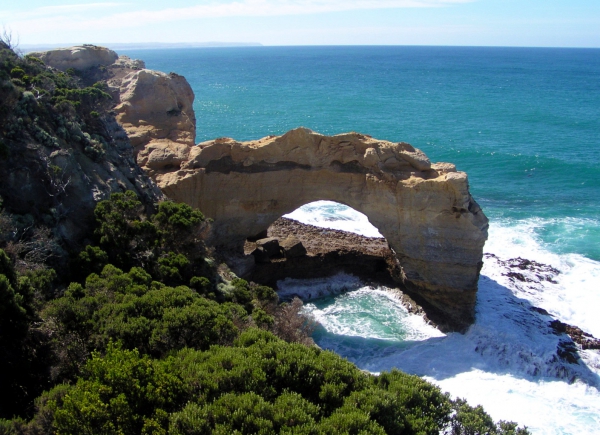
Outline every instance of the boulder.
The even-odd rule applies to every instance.
[[[299,239],[293,236],[290,236],[281,242],[280,241],[280,246],[282,250],[285,257],[288,258],[292,258],[299,257],[303,256],[307,254],[307,250]]]
[[[256,247],[251,253],[251,254],[254,258],[256,263],[267,263],[270,261],[270,257],[266,251],[263,247]]]
[[[85,70],[94,67],[112,65],[119,57],[116,52],[104,47],[87,45],[76,46],[68,48],[61,48],[43,52],[31,52],[29,55],[39,58],[47,65],[60,70],[65,71],[71,68],[78,70]]]
[[[256,241],[257,248],[261,248],[266,254],[270,258],[280,256],[280,247],[279,242],[277,238],[272,238],[268,238],[260,239]]]

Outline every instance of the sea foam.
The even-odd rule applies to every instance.
[[[454,396],[466,398],[472,406],[482,404],[494,419],[513,420],[528,426],[533,434],[551,434],[600,433],[600,354],[596,351],[580,351],[581,359],[578,364],[568,363],[557,355],[558,345],[569,341],[569,337],[555,334],[549,324],[553,318],[581,327],[585,331],[600,337],[600,323],[594,309],[600,305],[600,263],[576,254],[554,253],[536,234],[546,223],[536,218],[520,221],[492,220],[479,285],[475,324],[464,334],[452,333],[445,335],[426,324],[421,317],[408,313],[399,300],[384,287],[373,288],[362,284],[355,276],[341,274],[327,280],[288,280],[280,283],[286,294],[297,294],[305,299],[306,308],[320,324],[314,336],[320,346],[334,351],[354,362],[361,368],[375,373],[396,368],[424,377]],[[364,235],[375,233],[364,217],[348,224],[349,212],[341,205],[313,204],[291,217],[311,216],[303,222],[336,228],[335,209],[342,208],[342,226]],[[518,268],[517,257],[538,262],[540,269]],[[514,271],[523,279],[515,279]],[[315,300],[315,294],[323,295]]]

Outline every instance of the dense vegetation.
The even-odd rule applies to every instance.
[[[481,407],[473,408],[461,400],[452,400],[434,386],[417,377],[394,371],[374,377],[333,353],[312,345],[310,320],[302,316],[300,300],[281,304],[273,289],[244,281],[218,263],[201,238],[210,224],[200,212],[180,203],[161,202],[151,214],[134,193],[125,191],[98,203],[94,211],[95,229],[85,248],[65,253],[69,259],[65,266],[55,270],[45,257],[26,257],[37,245],[15,250],[13,236],[0,226],[0,310],[0,434],[344,434],[526,434],[514,424],[502,422],[496,425]],[[36,59],[19,57],[5,45],[0,47],[0,78],[2,138],[59,144],[67,137],[94,145],[94,137],[81,131],[105,107],[102,85],[84,87],[71,75],[51,71]],[[6,214],[2,208],[11,205],[0,203],[0,218]]]
[[[3,103],[0,107],[0,119],[4,138],[10,140],[18,140],[24,137],[29,137],[44,145],[57,148],[65,141],[73,140],[83,144],[87,152],[93,155],[101,154],[105,140],[99,133],[102,129],[98,119],[111,105],[112,100],[104,83],[98,82],[88,86],[82,86],[83,82],[76,71],[62,72],[51,71],[37,58],[30,56],[19,57],[6,43],[0,41],[0,99]],[[7,150],[5,143],[0,150]]]

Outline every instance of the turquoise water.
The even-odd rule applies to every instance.
[[[582,351],[580,364],[567,364],[555,356],[559,338],[547,326],[551,318],[531,310],[531,305],[546,309],[552,316],[600,337],[600,181],[600,50],[566,49],[416,47],[256,47],[129,51],[120,53],[145,60],[148,68],[185,75],[196,93],[197,142],[227,136],[240,140],[254,139],[304,126],[324,134],[358,131],[382,139],[408,142],[421,149],[434,161],[450,161],[469,174],[471,191],[490,219],[489,239],[484,249],[497,257],[486,257],[479,282],[475,324],[464,334],[443,335],[418,316],[411,315],[385,287],[371,288],[354,277],[342,275],[320,280],[287,280],[278,283],[280,295],[304,295],[306,308],[320,324],[313,337],[322,348],[332,349],[366,370],[377,372],[395,367],[427,378],[455,396],[466,398],[471,405],[482,404],[494,419],[514,420],[529,426],[533,434],[555,435],[600,433],[600,352]],[[377,236],[366,217],[340,204],[314,203],[296,210],[290,217],[307,223]],[[551,281],[512,282],[502,261],[519,256],[549,264],[562,272]]]
[[[251,47],[124,51],[128,55],[145,60],[148,68],[185,75],[194,90],[198,141],[225,136],[244,141],[283,132],[302,125],[324,134],[358,131],[383,139],[408,142],[421,149],[434,161],[450,161],[469,174],[472,192],[490,218],[499,222],[535,220],[535,234],[551,251],[559,253],[578,253],[600,261],[600,49],[584,49],[428,47]]]

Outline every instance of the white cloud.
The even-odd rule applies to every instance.
[[[211,2],[207,4],[178,8],[169,8],[157,11],[139,11],[123,14],[117,14],[117,16],[128,17],[135,17],[139,20],[147,20],[151,22],[170,20],[178,20],[184,18],[202,18],[236,16],[265,16],[311,14],[329,12],[391,8],[409,8],[438,7],[452,4],[472,2],[476,0],[240,0],[226,3],[218,2]]]
[[[101,3],[94,3],[72,4],[45,6],[28,10],[24,10],[16,12],[12,11],[0,11],[0,17],[5,18],[9,18],[13,20],[24,20],[37,17],[52,17],[96,11],[104,9],[109,11],[127,4],[126,3],[108,2]]]
[[[148,25],[174,23],[189,20],[208,18],[235,17],[263,17],[291,15],[301,15],[364,10],[411,8],[436,8],[458,4],[471,3],[478,0],[232,0],[222,1],[210,0],[201,4],[184,7],[155,10],[143,9],[143,5],[137,6],[137,2],[130,1],[125,3],[115,2],[51,6],[39,8],[14,14],[8,21],[11,27],[25,40],[38,39],[40,35],[52,35],[58,39],[66,39],[59,36],[75,32],[79,39],[87,39],[86,35],[92,31],[123,30],[143,27]]]
[[[45,28],[50,27],[60,28],[64,22],[73,16],[77,16],[79,22],[73,28],[79,28],[84,29],[91,25],[106,25],[113,27],[137,25],[202,18],[237,16],[246,16],[250,17],[265,16],[311,14],[358,10],[393,8],[425,8],[446,6],[452,4],[470,3],[477,0],[236,0],[227,2],[212,1],[205,4],[178,8],[167,8],[160,10],[148,10],[140,9],[135,11],[106,13],[111,9],[117,10],[132,3],[97,3],[51,6],[38,8],[30,11],[13,14],[11,18],[21,24],[32,20],[31,24],[41,25]],[[103,13],[99,16],[94,18],[87,18],[84,13],[101,9]],[[45,19],[54,21],[57,26],[43,25]]]

